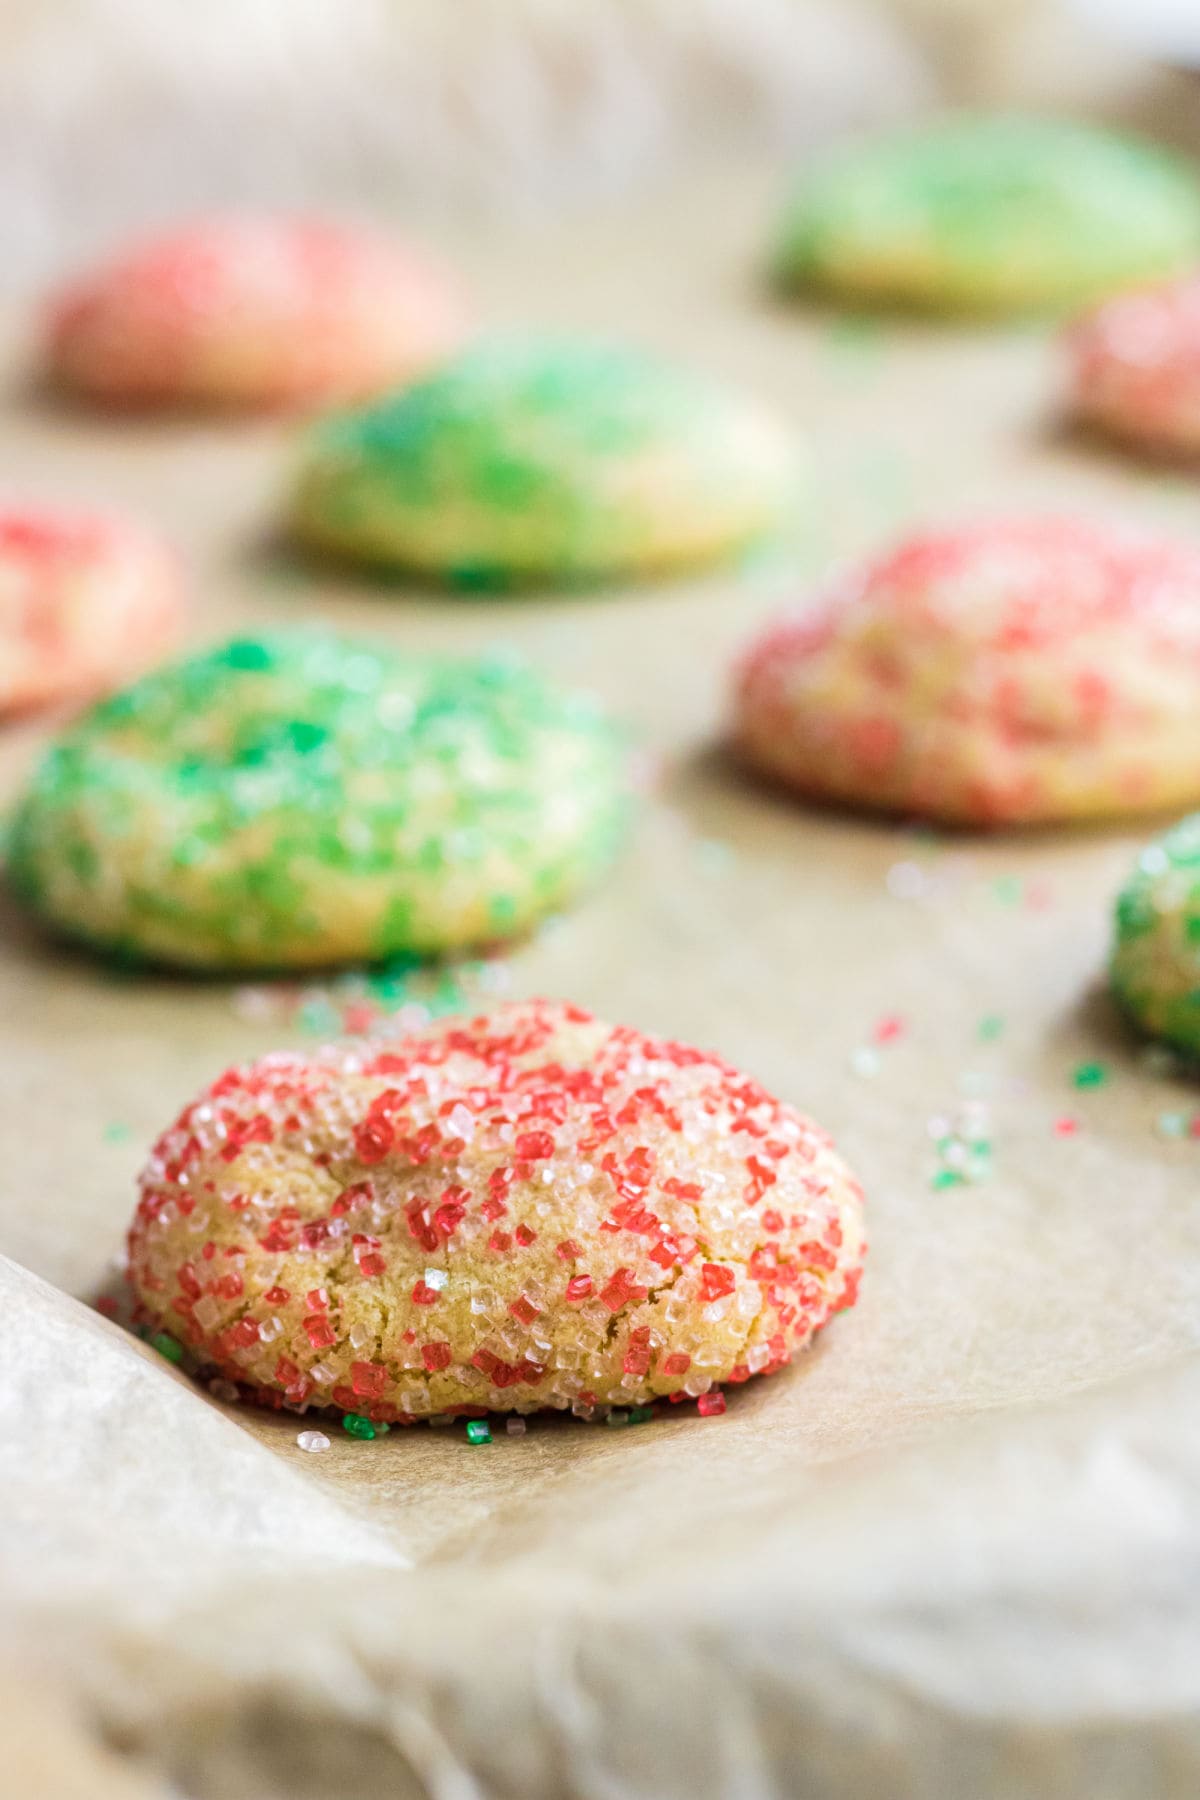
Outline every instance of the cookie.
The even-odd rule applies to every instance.
[[[1200,802],[1200,551],[1079,520],[1047,518],[988,523],[916,537],[833,586],[810,608],[768,628],[742,662],[736,686],[735,733],[742,755],[758,769],[810,795],[870,808],[978,825],[1000,825],[1146,812]]]
[[[293,529],[309,546],[469,588],[649,575],[730,555],[779,523],[797,494],[797,451],[789,431],[755,406],[692,374],[625,347],[559,340],[505,340],[476,345],[425,380],[364,410],[320,423],[312,436],[291,503]]]
[[[93,709],[58,741],[37,771],[13,823],[9,877],[25,900],[60,931],[109,953],[196,969],[295,968],[453,949],[518,934],[592,884],[613,855],[626,817],[626,751],[619,736],[589,699],[557,690],[511,659],[411,657],[373,644],[297,629],[237,640],[156,673]]]
[[[1135,283],[1182,271],[1200,256],[1200,183],[1191,168],[1158,147],[1098,127],[1050,118],[962,115],[844,148],[817,164],[803,177],[781,224],[774,269],[782,285],[826,291],[852,302],[938,312],[1002,314],[1080,305]]]
[[[1079,420],[1151,451],[1193,457],[1200,454],[1200,274],[1145,288],[1111,299],[1073,324],[1066,336],[1070,405]]]
[[[1193,1056],[1200,1056],[1200,813],[1183,821],[1145,849],[1117,901],[1115,942],[1110,969],[1112,991],[1125,1012],[1142,1030]]]
[[[53,381],[99,404],[139,408],[196,407],[270,409],[350,402],[412,377],[451,351],[464,335],[463,307],[451,279],[420,253],[362,228],[316,219],[226,216],[195,222],[136,246],[70,284],[49,302],[45,331],[45,359]]]
[[[862,1191],[821,1130],[714,1055],[601,1022],[574,1006],[533,1001],[503,1006],[490,1016],[445,1020],[416,1036],[308,1056],[278,1055],[221,1076],[165,1133],[150,1154],[129,1239],[129,1275],[146,1324],[183,1342],[193,1360],[269,1404],[340,1409],[390,1423],[459,1411],[624,1407],[777,1370],[856,1294],[864,1252]]]
[[[130,523],[97,514],[12,503],[0,506],[0,713],[98,693],[145,667],[176,636],[183,610],[181,577],[173,555],[153,537]]]

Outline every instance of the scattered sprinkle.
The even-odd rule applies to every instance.
[[[1159,1115],[1157,1122],[1157,1127],[1160,1134],[1167,1137],[1181,1138],[1188,1134],[1189,1127],[1187,1117],[1181,1112],[1166,1112]]]
[[[296,1440],[298,1447],[307,1453],[317,1453],[322,1452],[330,1448],[331,1441],[327,1435],[322,1432],[314,1430],[306,1430],[299,1433]]]
[[[882,1045],[893,1042],[903,1035],[907,1029],[905,1020],[899,1015],[889,1014],[879,1019],[873,1029],[872,1037],[875,1044]]]
[[[873,1078],[879,1071],[881,1064],[881,1058],[876,1050],[865,1046],[857,1049],[851,1055],[850,1066],[853,1073],[863,1078]]]
[[[1054,1122],[1053,1128],[1055,1136],[1064,1137],[1069,1137],[1077,1134],[1080,1128],[1078,1119],[1068,1115],[1064,1115],[1057,1118]]]
[[[121,1121],[113,1121],[105,1126],[103,1135],[106,1142],[115,1143],[122,1143],[128,1141],[132,1134],[131,1126]]]
[[[152,1347],[157,1351],[167,1360],[175,1364],[181,1363],[183,1355],[183,1347],[173,1336],[165,1332],[160,1332],[153,1335],[149,1340]]]
[[[719,1390],[713,1390],[698,1397],[697,1404],[698,1412],[705,1417],[723,1414],[726,1410],[726,1402],[724,1394]]]
[[[1086,1062],[1077,1066],[1072,1075],[1073,1085],[1078,1089],[1092,1089],[1104,1085],[1108,1079],[1109,1071],[1104,1064],[1097,1062]]]
[[[994,1042],[1002,1036],[1005,1028],[1005,1022],[1002,1016],[997,1014],[989,1014],[982,1017],[979,1023],[977,1035],[981,1042]]]
[[[506,1421],[506,1433],[511,1436],[522,1436],[526,1434],[527,1430],[526,1420],[520,1416],[510,1416]]]
[[[365,1440],[374,1439],[377,1434],[377,1428],[375,1424],[363,1415],[348,1412],[343,1418],[342,1422],[344,1430],[353,1437]]]
[[[474,1445],[489,1444],[493,1441],[490,1424],[485,1420],[473,1420],[467,1421],[466,1432],[468,1442]]]

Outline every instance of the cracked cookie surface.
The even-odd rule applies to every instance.
[[[480,1018],[445,1020],[420,1035],[304,1056],[279,1055],[222,1076],[162,1135],[147,1164],[129,1240],[129,1275],[145,1321],[178,1336],[195,1360],[266,1404],[343,1408],[390,1424],[461,1410],[584,1409],[633,1404],[776,1371],[857,1293],[865,1245],[861,1189],[821,1129],[713,1055],[601,1022],[572,1005],[522,1001]]]

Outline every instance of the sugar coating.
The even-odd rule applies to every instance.
[[[1073,324],[1065,338],[1072,409],[1078,417],[1118,437],[1158,451],[1194,455],[1200,451],[1200,275],[1186,277],[1112,298]]]
[[[1115,942],[1110,967],[1111,988],[1124,1010],[1145,1031],[1191,1054],[1200,1054],[1200,816],[1189,817],[1145,848],[1117,901]]]
[[[449,276],[418,251],[360,228],[319,219],[228,215],[202,219],[133,246],[52,296],[45,317],[45,359],[56,380],[99,403],[142,407],[184,405],[266,408],[352,401],[412,376],[455,348],[464,335],[463,305]]]
[[[629,348],[557,339],[502,339],[475,345],[427,379],[362,411],[325,421],[314,429],[291,503],[296,534],[315,547],[473,587],[651,573],[730,554],[781,521],[799,489],[798,449],[789,431],[754,405],[699,377]]]
[[[822,1131],[713,1055],[598,1021],[575,1006],[532,1001],[361,1050],[274,1057],[221,1076],[160,1139],[148,1160],[129,1240],[129,1274],[146,1324],[177,1336],[197,1364],[211,1366],[264,1404],[340,1408],[392,1424],[465,1409],[518,1411],[634,1404],[774,1371],[856,1295],[864,1252],[862,1192]]]
[[[734,729],[741,751],[751,763],[804,792],[878,809],[986,825],[1130,814],[1200,801],[1200,552],[1079,520],[1049,518],[992,522],[915,537],[838,584],[809,608],[770,627],[751,647],[737,674]]]
[[[174,557],[158,540],[131,523],[116,518],[42,506],[0,505],[0,713],[74,696],[89,697],[112,686],[153,659],[177,633],[183,610],[181,575]]]
[[[1107,130],[1072,121],[1007,115],[962,115],[840,148],[804,174],[780,226],[775,258],[776,273],[784,284],[824,289],[866,302],[931,310],[1000,313],[1082,304],[1134,283],[1181,271],[1200,256],[1200,183],[1190,167],[1156,146]]]
[[[487,943],[520,932],[588,886],[609,862],[621,838],[627,812],[626,751],[622,739],[590,698],[558,690],[513,659],[416,657],[317,631],[282,631],[234,641],[160,671],[93,709],[60,738],[35,773],[15,819],[10,847],[10,879],[29,904],[67,934],[113,953],[200,969],[320,966]]]

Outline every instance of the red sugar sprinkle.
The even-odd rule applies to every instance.
[[[684,1375],[691,1366],[691,1358],[689,1354],[675,1351],[666,1357],[662,1365],[662,1372],[668,1375]]]
[[[1079,1129],[1079,1122],[1076,1118],[1069,1116],[1061,1116],[1054,1121],[1053,1129],[1056,1136],[1067,1137],[1075,1135]]]
[[[516,1229],[514,1235],[518,1244],[527,1247],[535,1241],[538,1234],[525,1224],[519,1224]]]
[[[371,1278],[381,1276],[387,1269],[387,1260],[377,1252],[372,1251],[362,1255],[358,1260],[359,1271],[364,1277]]]
[[[274,1307],[285,1304],[289,1298],[289,1291],[281,1286],[275,1284],[263,1296],[265,1303]]]
[[[438,1291],[426,1285],[425,1280],[422,1278],[417,1281],[412,1290],[411,1297],[415,1304],[428,1306],[436,1303],[439,1297]]]
[[[319,1350],[331,1346],[336,1340],[336,1333],[328,1318],[320,1314],[304,1318],[303,1324],[312,1348]]]
[[[421,1356],[427,1371],[437,1372],[449,1366],[452,1359],[451,1346],[446,1342],[428,1342],[421,1346]]]
[[[307,1293],[306,1300],[310,1308],[315,1311],[326,1309],[328,1305],[328,1297],[327,1290],[323,1287],[317,1287]]]
[[[900,1015],[885,1015],[876,1022],[872,1032],[873,1042],[881,1045],[891,1042],[903,1035],[906,1029],[906,1021]]]
[[[568,1302],[574,1304],[586,1299],[592,1293],[593,1287],[592,1277],[586,1273],[574,1276],[567,1284],[565,1291],[565,1297]]]
[[[505,1232],[495,1231],[488,1240],[488,1249],[498,1254],[505,1254],[512,1248],[512,1235]]]
[[[508,1310],[522,1325],[529,1326],[540,1316],[541,1310],[525,1295],[523,1294],[509,1304]]]
[[[718,1390],[714,1390],[699,1397],[697,1403],[698,1412],[703,1416],[713,1416],[723,1414],[726,1410],[726,1402],[724,1394]]]
[[[354,1394],[360,1398],[377,1399],[382,1396],[387,1380],[388,1372],[386,1366],[369,1362],[356,1361],[351,1364],[351,1380]]]
[[[625,1304],[645,1299],[648,1289],[635,1283],[631,1270],[626,1266],[617,1270],[600,1294],[601,1299],[611,1312],[618,1312]]]
[[[95,1308],[105,1316],[112,1317],[119,1311],[117,1301],[110,1296],[102,1295],[95,1301]]]
[[[575,1240],[566,1240],[556,1245],[556,1256],[565,1261],[574,1259],[582,1254],[581,1248]]]
[[[548,1132],[525,1132],[517,1136],[514,1145],[514,1154],[522,1161],[540,1160],[551,1157],[554,1153],[555,1145],[553,1137]]]
[[[394,1127],[385,1117],[374,1115],[364,1120],[355,1128],[354,1137],[355,1149],[360,1161],[369,1165],[381,1161],[392,1147],[395,1137]]]
[[[732,1270],[722,1265],[706,1262],[702,1267],[701,1287],[704,1298],[711,1301],[732,1292],[736,1284],[736,1279]]]

